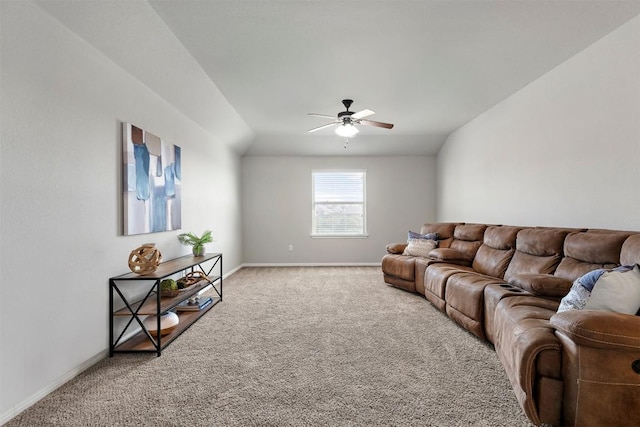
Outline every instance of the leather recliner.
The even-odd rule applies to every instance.
[[[455,224],[446,250],[435,250],[426,257],[412,260],[414,284],[409,284],[410,274],[403,278],[403,288],[420,294],[462,327],[493,344],[523,411],[533,423],[559,425],[637,425],[640,418],[640,316],[601,311],[585,310],[557,313],[559,302],[568,292],[574,280],[595,269],[640,263],[640,233],[611,230],[586,230],[546,227],[486,226],[483,231],[483,240],[472,260],[462,261],[463,255],[453,242],[467,233],[463,224]],[[385,281],[393,286],[397,278],[389,268],[401,255],[397,253],[382,263]],[[423,229],[438,229],[439,224],[427,224]],[[482,224],[474,224],[476,231],[482,228]],[[448,229],[450,222],[441,226]]]

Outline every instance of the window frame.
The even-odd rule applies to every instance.
[[[367,187],[366,183],[367,169],[312,169],[311,175],[311,238],[368,238],[367,227]],[[360,173],[362,180],[362,202],[328,202],[316,201],[315,174],[328,174],[350,173]],[[341,204],[349,205],[362,204],[362,232],[353,234],[318,233],[316,227],[316,205],[339,205]]]

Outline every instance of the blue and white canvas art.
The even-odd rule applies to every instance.
[[[168,143],[157,136],[129,123],[123,123],[124,197],[124,235],[129,235],[158,232],[181,229],[181,147]]]

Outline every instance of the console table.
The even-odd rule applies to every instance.
[[[123,352],[155,352],[159,357],[163,349],[218,303],[222,301],[222,253],[208,253],[203,256],[185,256],[161,263],[155,272],[145,275],[129,273],[109,278],[109,356]],[[174,311],[179,304],[208,288],[212,288],[215,293],[212,303],[198,311],[178,311],[179,323],[169,334],[161,335],[160,315],[169,311]],[[160,283],[163,279],[180,276],[196,270],[205,274],[207,278],[181,291],[176,297],[161,297]],[[144,316],[157,316],[157,333],[155,337],[143,324]],[[117,325],[113,324],[115,319],[126,319]],[[218,274],[211,275],[215,269]]]

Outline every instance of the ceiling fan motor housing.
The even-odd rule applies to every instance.
[[[349,111],[349,109],[354,100],[348,99],[344,99],[342,102],[346,109],[346,111],[340,112],[337,117],[342,120],[342,125],[344,126],[352,124],[351,114],[352,116],[353,112]]]

